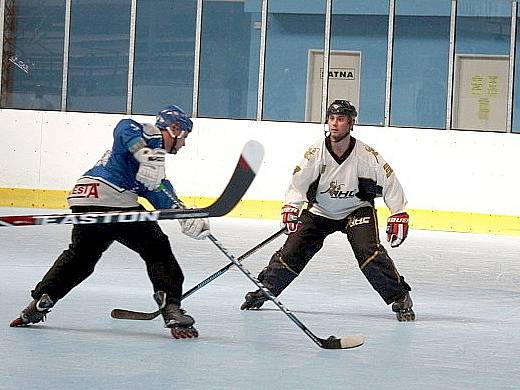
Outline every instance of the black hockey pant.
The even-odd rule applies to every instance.
[[[410,288],[399,273],[384,247],[380,244],[378,231],[376,210],[371,207],[364,207],[354,211],[347,218],[340,220],[333,220],[316,215],[304,210],[300,219],[302,223],[298,231],[289,235],[285,243],[281,249],[274,253],[268,266],[259,274],[258,278],[274,295],[278,296],[302,271],[315,254],[322,248],[325,237],[337,231],[345,233],[352,248],[361,270],[369,282],[388,305],[402,297]]]
[[[64,250],[42,279],[31,293],[33,299],[38,299],[45,293],[49,295],[54,302],[62,298],[72,289],[93,273],[95,266],[104,252],[115,241],[119,242],[140,255],[145,262],[148,275],[152,283],[154,291],[164,291],[167,295],[167,302],[179,304],[182,293],[182,285],[184,278],[182,271],[172,252],[168,238],[162,231],[157,222],[138,222],[134,223],[88,224],[74,225],[72,229],[71,242],[68,249]],[[74,208],[73,211],[100,211],[100,209],[84,208]]]

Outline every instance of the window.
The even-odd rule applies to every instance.
[[[311,50],[319,50],[323,52],[325,19],[325,0],[314,0],[305,2],[273,1],[269,2],[265,67],[263,119],[268,120],[293,121],[304,121],[306,116],[306,103],[308,76],[307,69]]]
[[[148,0],[137,2],[137,13],[133,94],[133,103],[132,112],[143,114],[154,114],[164,106],[174,104],[183,108],[186,112],[191,113],[192,107],[196,10],[196,0]]]
[[[198,116],[243,119],[252,119],[256,117],[256,109],[258,78],[260,23],[261,13],[260,2],[249,2],[205,1],[203,7],[203,22],[202,29]]]
[[[14,9],[6,10],[4,22],[4,40],[2,66],[2,94],[1,105],[5,108],[34,109],[43,110],[59,110],[61,106],[65,6],[64,2],[46,1],[37,2],[26,0],[11,3]]]
[[[359,73],[354,76],[359,78],[358,105],[358,123],[370,125],[383,125],[384,119],[388,31],[388,0],[373,0],[368,2],[364,0],[350,0],[333,2],[333,10],[331,50],[359,53]],[[356,96],[356,92],[346,88],[345,95],[356,103],[352,96]],[[329,89],[329,98],[337,98],[331,92]],[[335,66],[332,56],[331,61],[331,67]]]
[[[67,110],[74,111],[126,113],[130,17],[131,0],[115,0],[108,2],[100,3],[87,0],[76,0],[72,2],[68,79]]]
[[[509,61],[511,8],[511,0],[458,0],[457,8],[454,84],[452,128],[456,129],[498,131],[506,131],[507,113]]]
[[[448,75],[451,0],[440,0],[433,2],[425,0],[397,0],[396,5],[396,15],[394,25],[394,36],[390,125],[431,128],[446,128],[447,89]]]

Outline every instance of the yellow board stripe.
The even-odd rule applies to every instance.
[[[0,188],[0,206],[3,207],[39,208],[50,208],[59,209],[68,208],[66,198],[68,191],[58,190],[25,189],[17,188]]]
[[[434,210],[409,209],[411,228],[426,230],[448,231],[513,235],[520,235],[520,216],[501,215],[463,212]],[[63,209],[67,208],[66,196],[69,191],[57,190],[46,190],[11,188],[0,188],[0,207],[42,208]],[[239,205],[227,216],[247,218],[280,220],[280,212],[283,202],[279,201],[251,200],[242,200]],[[203,207],[212,203],[216,198],[204,197],[181,197],[187,206],[194,206]],[[386,218],[390,215],[385,207],[379,207],[378,212],[378,217],[381,226],[385,226]],[[142,200],[142,203],[146,205],[146,200]]]

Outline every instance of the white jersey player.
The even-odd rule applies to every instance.
[[[393,170],[377,151],[350,135],[357,115],[355,107],[347,100],[336,100],[327,109],[328,133],[325,138],[316,142],[307,149],[302,160],[296,167],[286,193],[285,204],[281,210],[282,222],[286,225],[289,235],[283,247],[274,253],[268,266],[257,277],[276,297],[299,275],[310,260],[322,248],[325,237],[337,231],[345,233],[353,250],[361,270],[372,286],[387,304],[391,304],[399,321],[413,321],[415,317],[409,292],[411,288],[399,273],[384,247],[380,243],[374,199],[379,196],[383,198],[391,213],[387,226],[387,238],[392,247],[398,247],[405,239],[408,232],[408,215],[405,210],[407,202],[401,186]],[[241,309],[259,309],[267,299],[261,290],[247,293]],[[310,206],[301,210],[306,202]]]

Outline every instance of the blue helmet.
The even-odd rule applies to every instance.
[[[173,124],[178,123],[183,131],[191,132],[193,125],[193,123],[189,117],[181,107],[174,105],[169,105],[163,109],[158,112],[156,116],[156,127],[162,129],[166,129],[173,125]]]

